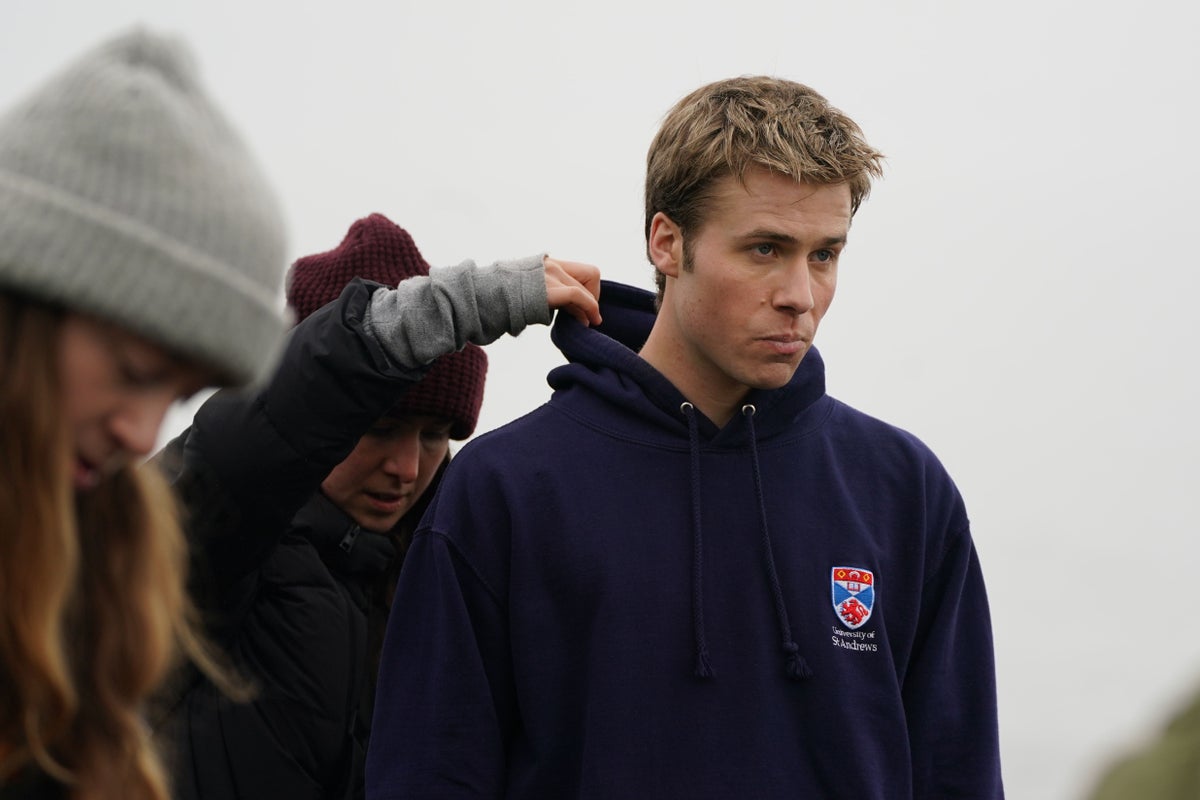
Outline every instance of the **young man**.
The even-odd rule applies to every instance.
[[[287,278],[287,303],[299,320],[275,374],[255,392],[216,395],[200,409],[191,428],[159,458],[184,498],[196,570],[193,588],[212,637],[256,690],[247,702],[225,696],[214,683],[195,674],[161,701],[160,736],[170,754],[175,796],[183,800],[253,798],[322,799],[363,797],[363,765],[370,728],[376,666],[399,560],[449,453],[449,440],[471,436],[481,407],[488,361],[480,345],[533,324],[548,324],[555,307],[598,322],[598,273],[594,267],[537,256],[477,269],[471,262],[432,272],[407,232],[380,214],[355,221],[338,248],[297,260]]]
[[[984,588],[961,497],[935,457],[915,438],[826,396],[822,363],[811,343],[832,298],[852,218],[881,162],[856,125],[809,88],[774,78],[741,78],[703,87],[675,105],[649,150],[646,198],[647,251],[658,272],[659,298],[611,283],[602,290],[604,324],[593,330],[560,317],[552,336],[571,363],[550,374],[555,393],[546,406],[468,446],[452,464],[414,539],[397,591],[397,603],[423,612],[390,617],[367,769],[368,797],[378,800],[431,797],[588,798],[1001,798],[991,627]]]

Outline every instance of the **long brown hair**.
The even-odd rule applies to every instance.
[[[0,603],[5,611],[0,619],[0,785],[25,768],[40,771],[66,786],[71,797],[167,800],[167,781],[142,716],[144,703],[183,655],[224,683],[223,674],[198,635],[185,587],[187,555],[174,501],[164,481],[153,469],[128,466],[77,498],[70,476],[70,452],[58,375],[58,344],[63,312],[0,291]]]

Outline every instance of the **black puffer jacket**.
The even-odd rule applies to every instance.
[[[226,798],[338,798],[362,795],[361,766],[369,724],[379,632],[387,607],[387,582],[397,554],[390,537],[364,531],[318,491],[320,483],[423,371],[392,368],[372,338],[362,333],[361,322],[374,285],[356,281],[337,300],[296,327],[273,379],[257,393],[218,393],[201,408],[193,425],[158,457],[183,498],[194,559],[193,588],[213,639],[228,653],[238,671],[256,683],[257,695],[245,704],[228,699],[195,671],[187,672],[165,693],[156,716],[179,800],[222,800]]]

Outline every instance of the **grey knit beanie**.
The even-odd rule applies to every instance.
[[[0,117],[0,291],[11,290],[116,322],[161,345],[216,367],[229,382],[244,383],[266,373],[288,326],[281,291],[287,251],[280,205],[243,142],[202,90],[191,55],[181,43],[136,29],[98,47],[61,72]]]

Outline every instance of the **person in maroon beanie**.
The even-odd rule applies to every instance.
[[[338,248],[297,260],[287,278],[287,300],[298,321],[272,379],[254,392],[216,394],[199,410],[192,425],[156,458],[182,497],[194,565],[191,588],[210,634],[248,684],[247,697],[227,697],[195,670],[185,669],[154,708],[155,731],[167,754],[177,798],[338,798],[363,796],[363,763],[370,730],[378,656],[393,589],[407,542],[450,458],[449,441],[473,434],[483,397],[488,360],[480,346],[531,324],[549,324],[552,310],[561,307],[587,324],[598,323],[599,272],[592,266],[538,256],[479,268],[472,263],[431,271],[408,233],[380,214],[355,221]]]

